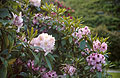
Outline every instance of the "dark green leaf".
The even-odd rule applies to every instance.
[[[91,67],[87,66],[83,69],[87,70]]]
[[[45,59],[50,70],[52,70],[51,64],[48,58],[45,56]]]
[[[7,67],[3,65],[0,67],[0,77],[3,78],[7,78]]]
[[[0,17],[3,18],[7,16],[9,16],[9,12],[8,9],[4,8],[1,8],[0,11]]]
[[[53,57],[50,53],[46,55],[51,58],[51,59],[55,61],[54,55]]]
[[[61,42],[63,47],[66,43],[66,40],[62,40]]]
[[[102,73],[100,72],[96,72],[97,76],[97,78],[102,78]]]
[[[28,74],[24,72],[22,72],[18,75],[25,77],[28,77]]]
[[[7,61],[2,57],[0,57],[1,60],[4,66],[7,67],[8,65]]]
[[[84,50],[85,49],[86,41],[84,40],[80,42],[80,49]]]
[[[38,64],[39,62],[39,57],[32,51],[31,51],[34,57],[35,57],[35,60]]]

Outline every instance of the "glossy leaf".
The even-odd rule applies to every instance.
[[[50,61],[47,57],[46,55],[45,58],[45,59],[48,66],[51,71],[52,69],[52,67]]]

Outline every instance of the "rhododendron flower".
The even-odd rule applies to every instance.
[[[41,3],[41,0],[29,0],[31,4],[37,7],[40,7]]]
[[[86,56],[87,54],[85,52],[81,52],[82,56]]]
[[[103,52],[107,50],[107,45],[104,41],[101,45],[101,42],[98,40],[94,41],[93,42],[93,47],[94,51],[99,51],[97,50],[103,51]]]
[[[81,39],[83,35],[87,35],[90,34],[90,29],[86,26],[83,28],[78,29],[77,28],[78,32],[75,32],[71,35],[78,37],[78,39]]]
[[[101,72],[102,70],[102,64],[105,64],[105,59],[104,55],[96,53],[93,53],[89,55],[86,59],[88,63],[88,65],[92,66],[91,71],[94,71],[96,69]]]
[[[107,44],[104,42],[101,44],[100,51],[104,51],[103,52],[107,50]]]
[[[86,27],[82,28],[82,34],[84,35],[88,35],[90,32],[90,28],[89,30],[88,26],[84,26]]]
[[[94,51],[97,51],[99,48],[100,50],[101,42],[98,40],[94,41],[93,42],[93,47]]]
[[[45,67],[41,67],[39,71],[40,71],[41,74],[45,73],[46,69]]]
[[[18,27],[17,32],[20,32],[20,29],[23,25],[22,13],[20,11],[19,15],[20,16],[18,16],[12,12],[13,16],[13,24]]]
[[[68,65],[67,65],[63,68],[65,73],[71,75],[71,76],[75,73],[76,69],[75,67]]]
[[[57,75],[55,71],[50,71],[48,72],[43,74],[42,77],[43,78],[57,78]]]
[[[27,64],[27,65],[30,69],[31,66],[32,70],[37,71],[41,68],[40,67],[36,67],[34,64],[34,59],[33,61],[29,60]]]
[[[43,33],[41,34],[36,38],[33,38],[30,43],[30,44],[34,46],[38,46],[44,50],[45,53],[46,51],[45,55],[46,55],[50,52],[52,52],[50,51],[54,49],[55,42],[55,38],[53,37],[51,36],[53,35],[48,35],[47,33]]]

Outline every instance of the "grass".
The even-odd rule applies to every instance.
[[[113,78],[120,78],[120,73],[108,73],[113,76],[111,77]]]
[[[116,30],[120,27],[117,28],[118,25],[119,27],[120,23],[120,20],[118,16],[120,15],[118,14],[116,14],[116,6],[114,6],[114,5],[111,1],[107,0],[108,1],[104,0],[62,0],[65,1],[65,5],[69,7],[70,7],[75,10],[74,16],[77,17],[77,16],[79,17],[83,17],[84,24],[90,26],[95,27],[100,25],[104,25],[108,26],[109,29],[114,29],[109,27],[116,27],[115,30]]]

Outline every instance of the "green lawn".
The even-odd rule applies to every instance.
[[[75,13],[73,14],[76,18],[77,16],[79,17],[83,17],[84,24],[90,26],[95,27],[101,25],[105,26],[104,25],[108,26],[109,29],[116,29],[116,30],[120,27],[116,27],[120,25],[120,20],[118,16],[120,16],[119,14],[116,14],[116,10],[118,9],[117,5],[115,6],[114,7],[114,3],[110,1],[112,0],[62,0],[65,1],[65,5],[68,7],[70,7],[75,10]],[[120,5],[118,5],[119,6],[120,8]]]
[[[112,78],[120,78],[120,73],[108,73],[112,75]]]

